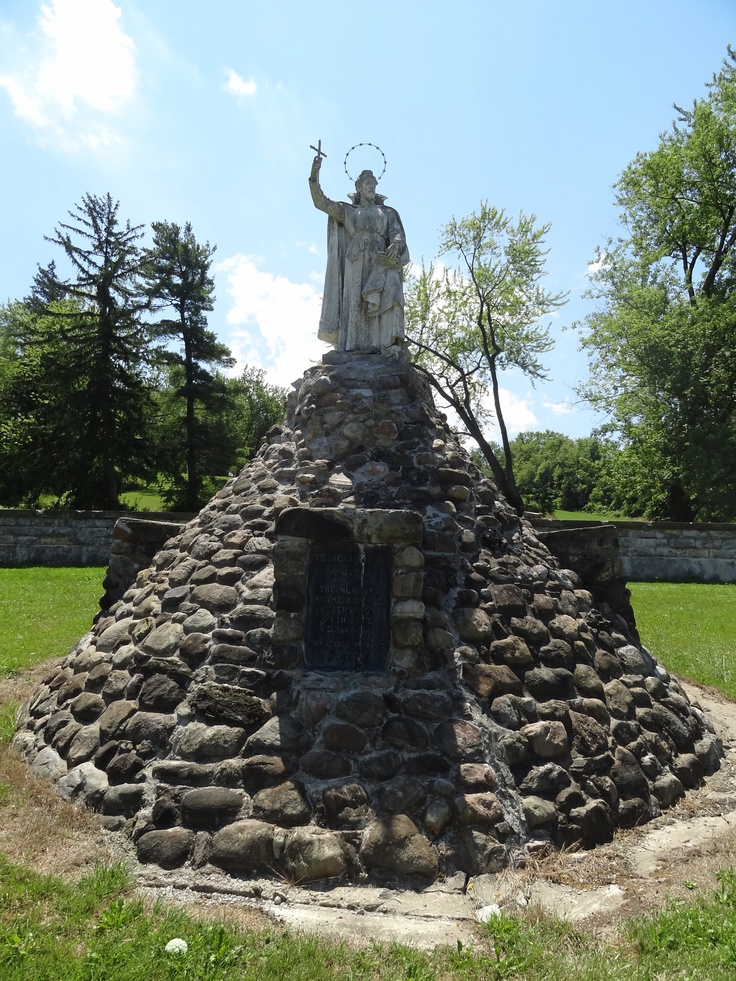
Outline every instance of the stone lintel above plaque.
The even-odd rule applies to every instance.
[[[326,542],[354,542],[366,544],[413,544],[422,542],[424,531],[423,518],[420,513],[408,510],[340,508],[319,508],[296,507],[283,510],[276,520],[276,534]]]

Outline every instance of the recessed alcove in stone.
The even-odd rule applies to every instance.
[[[255,458],[156,555],[151,565],[49,674],[20,714],[14,744],[36,771],[54,779],[61,794],[97,809],[105,826],[131,839],[139,859],[165,867],[216,868],[237,876],[278,875],[291,881],[398,880],[425,883],[439,875],[472,874],[522,862],[529,849],[575,844],[589,847],[658,814],[718,767],[722,748],[705,713],[688,699],[675,678],[639,644],[622,581],[609,592],[562,565],[473,463],[434,406],[426,378],[402,357],[334,352],[306,371],[288,396],[286,421],[271,431]],[[390,653],[385,671],[309,670],[303,655],[310,547],[376,546],[390,554]]]
[[[376,509],[294,508],[284,510],[277,519],[274,564],[275,639],[285,638],[301,647],[306,669],[386,672],[390,667],[404,671],[417,671],[413,651],[421,643],[424,606],[421,599],[424,583],[424,557],[416,546],[422,543],[424,526],[421,514],[410,510]]]

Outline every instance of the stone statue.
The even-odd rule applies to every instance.
[[[376,193],[377,181],[371,170],[364,170],[355,182],[356,192],[349,195],[352,203],[331,201],[324,193],[318,181],[323,154],[318,147],[310,173],[309,184],[314,206],[328,215],[328,253],[322,309],[318,337],[330,343],[339,351],[385,352],[395,345],[402,346],[405,334],[404,321],[403,267],[410,261],[404,231],[398,211],[384,204],[385,196]]]

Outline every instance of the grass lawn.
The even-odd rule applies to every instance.
[[[642,643],[675,675],[717,688],[731,699],[736,699],[736,584],[630,583],[632,602]]]
[[[90,629],[93,618],[98,611],[98,602],[104,591],[101,584],[106,570],[100,567],[78,568],[0,568],[0,677],[16,670],[33,666],[51,658],[64,656],[79,638]]]
[[[353,981],[413,979],[417,981],[638,981],[662,979],[732,980],[736,975],[736,872],[726,868],[713,880],[712,889],[693,892],[692,901],[671,901],[665,910],[630,921],[622,934],[609,941],[532,910],[492,918],[475,945],[425,952],[397,944],[354,946],[311,936],[295,935],[277,926],[247,930],[236,924],[194,916],[162,903],[149,904],[138,897],[121,866],[100,866],[74,883],[0,857],[0,980],[5,981],[261,981],[288,978],[292,981]],[[642,641],[675,673],[715,686],[736,699],[736,587],[637,583],[630,586]],[[89,627],[101,591],[102,569],[0,569],[0,676],[64,654]],[[0,825],[27,800],[10,777],[8,742],[13,729],[11,705],[6,705],[0,724]],[[166,944],[176,937],[186,941],[187,952],[167,953]]]

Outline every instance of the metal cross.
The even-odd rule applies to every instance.
[[[318,140],[318,144],[317,147],[310,145],[310,149],[314,150],[317,154],[319,159],[326,158],[326,154],[321,150],[321,140]]]

